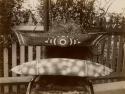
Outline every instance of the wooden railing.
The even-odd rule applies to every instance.
[[[26,77],[22,75],[18,75],[16,74],[11,72],[11,68],[25,62],[32,61],[33,59],[37,59],[44,58],[43,50],[44,52],[44,47],[38,46],[35,47],[31,46],[26,46],[28,47],[23,46],[19,46],[19,45],[15,43],[9,48],[4,48],[3,53],[4,57],[3,55],[4,58],[3,59],[4,64],[3,62],[3,77],[0,77],[0,84],[1,84],[4,82],[4,85],[2,85],[3,86],[5,87],[1,87],[1,85],[0,86],[1,89],[0,90],[3,88],[3,90],[1,91],[0,92],[3,92],[6,94],[10,94],[10,88],[12,89],[13,92],[18,92],[19,88],[19,86],[17,84],[19,83],[17,82],[18,80],[20,84],[21,82],[22,84],[26,82],[27,77]],[[17,83],[16,85],[11,85],[13,86],[11,87],[8,84],[7,86],[7,82],[12,84],[13,81],[13,83],[14,84],[14,82]],[[24,85],[23,87],[25,87]],[[11,80],[8,80],[9,79]]]
[[[3,51],[3,62],[2,71],[0,79],[0,94],[19,94],[23,94],[19,92],[24,91],[24,93],[25,94],[25,90],[26,90],[27,83],[31,78],[32,77],[27,77],[23,75],[18,75],[14,73],[11,72],[11,68],[22,63],[34,60],[36,59],[45,58],[45,47],[43,46],[21,46],[17,43],[14,43],[10,46],[12,47],[4,48]],[[106,45],[104,49],[104,54],[101,54],[103,55],[92,57],[94,58],[90,60],[92,60],[107,66],[113,69],[115,74],[123,74],[121,73],[125,72],[125,49],[124,38],[119,36],[114,36],[116,37],[111,36],[106,39]],[[116,78],[117,79],[118,75]]]

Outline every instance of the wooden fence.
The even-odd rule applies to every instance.
[[[30,79],[31,77],[28,76],[18,75],[14,73],[12,73],[10,69],[15,66],[25,62],[34,60],[36,59],[45,58],[45,51],[46,51],[44,46],[19,46],[19,44],[15,43],[13,43],[10,47],[6,48],[3,49],[3,63],[1,63],[2,67],[1,66],[0,88],[0,94],[25,94],[25,90],[26,90],[27,83]],[[106,44],[104,48],[104,52],[103,54],[99,56],[95,56],[90,60],[95,61],[102,64],[107,66],[113,69],[116,76],[122,76],[119,74],[123,74],[124,71],[125,73],[125,57],[124,59],[125,49],[124,38],[120,36],[111,36],[106,38]],[[82,53],[84,53],[83,51]]]
[[[10,69],[15,66],[28,61],[33,61],[31,60],[36,59],[43,58],[44,56],[44,55],[42,51],[44,50],[44,47],[36,46],[37,47],[30,46],[26,47],[24,46],[20,46],[15,43],[13,44],[12,45],[12,46],[8,48],[4,48],[3,53],[4,56],[3,63],[4,61],[3,66],[3,73],[0,75],[4,76],[0,78],[0,83],[4,82],[2,81],[6,79],[7,82],[5,82],[6,84],[9,80],[9,82],[8,85],[11,82],[13,82],[15,79],[16,83],[18,81],[20,82],[24,82],[25,83],[27,78],[26,78],[23,76],[20,78],[18,74],[17,76],[14,72],[13,74]],[[10,91],[8,90],[12,90],[14,92],[18,92],[16,91],[20,92],[18,91],[19,89],[20,91],[19,86],[15,85],[17,86],[13,85],[11,88],[9,85],[6,86],[5,84],[4,88],[2,87],[0,88],[1,92],[5,92],[3,93],[7,94],[5,93],[10,94]],[[23,87],[23,91],[26,90],[24,85]],[[23,79],[22,77],[23,77],[24,77]],[[5,79],[2,79],[3,78]]]
[[[3,94],[4,91],[4,94],[10,94],[15,92],[15,94],[19,93],[20,94],[20,91],[25,90],[26,90],[26,87],[25,82],[28,82],[30,78],[22,76],[21,78],[20,75],[17,75],[11,72],[10,69],[15,66],[25,62],[30,61],[34,59],[44,58],[43,57],[45,56],[43,50],[44,52],[45,47],[37,46],[36,47],[30,46],[26,47],[24,46],[20,46],[15,43],[16,44],[11,44],[13,45],[9,48],[4,48],[3,52],[4,56],[3,71],[3,77],[0,78],[0,82],[1,84],[4,83],[4,84],[0,86],[0,89]],[[122,38],[118,37],[118,38],[114,40],[113,47],[112,49],[111,41],[108,41],[107,49],[104,49],[108,52],[103,55],[99,57],[93,58],[94,62],[96,60],[101,60],[99,62],[113,69],[116,73],[121,74],[125,69],[125,64],[123,58],[123,51],[124,53],[123,46],[124,42],[123,42]],[[15,83],[16,81],[17,85],[14,85],[14,81]],[[108,38],[108,40],[111,40],[111,38]],[[18,83],[21,83],[22,81],[22,85]],[[13,82],[13,85],[10,85],[12,84]],[[11,84],[9,85],[10,82]],[[11,93],[9,92],[12,91]],[[7,84],[5,84],[6,82]]]

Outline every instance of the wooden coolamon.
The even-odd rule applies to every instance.
[[[46,47],[44,46],[20,46],[19,44],[15,43],[14,43],[10,46],[12,47],[4,48],[3,51],[3,57],[2,67],[2,71],[0,79],[0,94],[25,94],[25,90],[26,90],[27,83],[30,79],[32,77],[22,75],[18,75],[11,72],[10,69],[15,66],[25,62],[30,61],[37,59],[44,58],[46,57],[45,52],[46,54]],[[123,72],[125,72],[125,47],[124,40],[123,36],[110,36],[106,38],[106,44],[104,48],[104,54],[103,54],[99,56],[95,56],[92,58],[88,58],[90,59],[97,62],[107,66],[113,69],[114,71],[114,77],[116,81],[115,75],[117,77],[122,76]],[[48,31],[49,27],[48,29],[49,24],[48,20],[49,16],[45,16],[45,20],[44,29],[46,31]],[[18,26],[18,29],[23,30],[28,30],[34,27],[35,26],[26,26],[28,27],[22,26]],[[104,26],[107,27],[109,26],[112,32],[113,29],[114,31],[112,24],[113,23],[105,22]],[[43,32],[43,26],[39,26],[39,30],[41,31],[42,30]],[[46,1],[45,6],[48,6],[48,0],[44,0]],[[48,15],[48,9],[46,9],[45,14]],[[125,32],[125,30],[124,26],[122,30]],[[123,21],[121,24],[125,24]],[[121,78],[120,80],[122,80]]]

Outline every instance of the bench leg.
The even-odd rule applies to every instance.
[[[93,84],[91,82],[90,86],[91,94],[94,94]]]
[[[94,94],[94,90],[92,81],[88,79],[86,79],[86,83],[87,82],[90,89],[91,94]]]

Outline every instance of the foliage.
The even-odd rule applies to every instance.
[[[12,28],[14,24],[13,23],[12,18],[14,14],[13,15],[14,11],[13,8],[15,7],[20,8],[21,5],[19,5],[21,4],[16,2],[19,1],[17,2],[22,2],[22,0],[15,0],[17,1],[14,0],[4,0],[0,1],[0,45],[5,45],[9,43],[10,43],[11,40],[9,39],[12,39],[11,34],[11,28]]]
[[[94,8],[94,4],[95,0],[57,0],[56,2],[52,2],[52,0],[51,0],[50,13],[50,20],[52,23],[56,21],[58,22],[62,22],[62,21],[66,23],[67,21],[74,20],[75,22],[75,23],[79,24],[85,29],[87,29],[93,27],[93,20],[96,15],[95,16]]]
[[[77,34],[82,33],[81,30],[82,32],[81,27],[78,23],[77,25],[74,21],[69,21],[66,23],[65,24],[62,20],[62,22],[54,22],[52,26],[52,28],[51,26],[49,32],[53,32],[58,33],[62,32],[60,33],[66,33],[69,34],[67,33],[73,34]],[[60,32],[59,32],[59,31],[60,31]]]
[[[51,4],[49,10],[50,8],[50,16],[49,14],[50,18],[50,25],[54,26],[55,23],[63,22],[65,24],[71,22],[71,21],[75,23],[76,24],[80,25],[80,26],[82,29],[82,31],[92,31],[94,29],[98,29],[102,31],[104,29],[106,29],[105,25],[109,23],[113,25],[113,24],[117,24],[118,24],[118,22],[120,27],[123,19],[121,18],[123,18],[122,14],[114,13],[109,14],[108,12],[107,12],[110,7],[111,6],[113,1],[111,0],[107,0],[105,4],[105,7],[103,7],[97,6],[100,8],[96,9],[95,6],[96,0],[56,0],[56,2],[53,2],[53,0],[51,0]],[[107,18],[109,18],[109,21],[107,21]]]
[[[74,24],[77,28],[78,27],[80,26],[82,31],[85,31],[89,29],[94,30],[92,29],[101,28],[101,30],[103,26],[103,22],[106,18],[104,13],[106,12],[103,9],[103,13],[101,13],[95,12],[95,8],[94,5],[96,0],[53,0],[48,0],[50,1],[49,11],[49,24],[51,29],[52,27],[50,26],[55,26],[59,24],[61,24],[72,25],[68,27],[72,27]],[[11,40],[13,39],[12,36],[13,36],[11,30],[13,26],[23,24],[28,24],[30,16],[32,19],[32,21],[33,25],[37,25],[39,22],[42,26],[43,25],[45,16],[44,13],[46,11],[44,5],[44,0],[40,0],[40,6],[38,6],[36,12],[34,13],[29,9],[23,9],[22,6],[24,0],[1,0],[0,3],[0,45],[6,44],[10,43],[10,38]],[[116,23],[116,15],[113,14],[113,16],[110,15],[110,19],[115,20]],[[122,18],[119,16],[117,16],[118,20]],[[76,30],[72,30],[73,32]],[[77,29],[76,31],[78,31]],[[102,8],[101,9],[102,11]],[[80,29],[79,30],[80,32]]]

